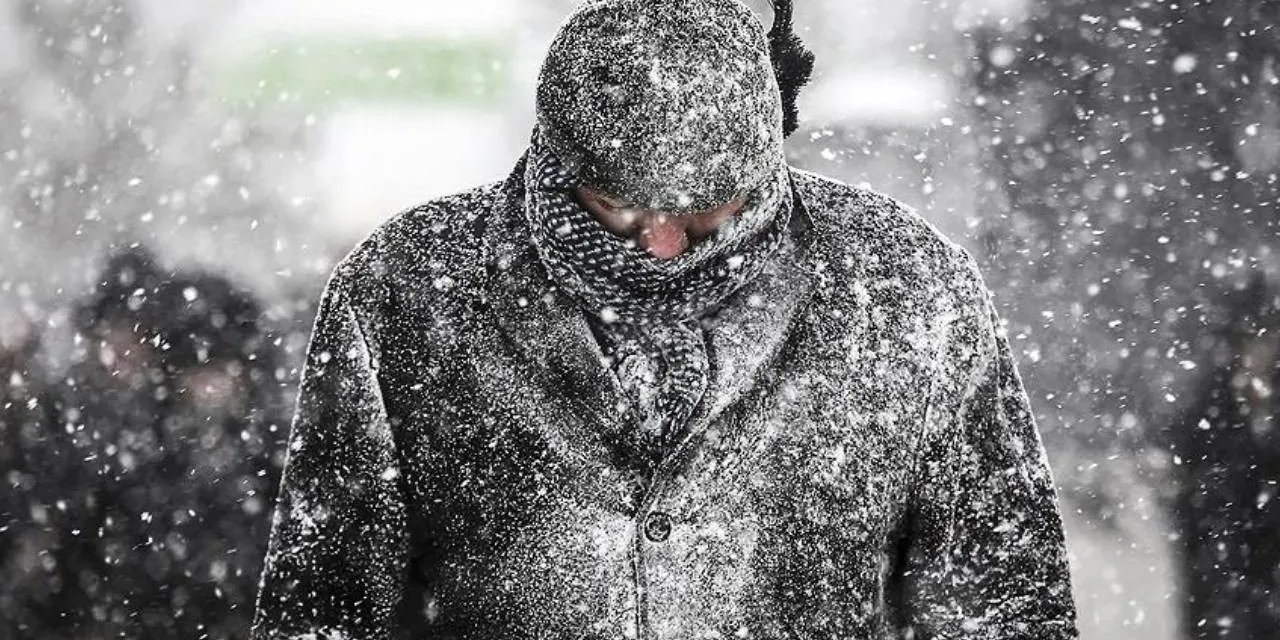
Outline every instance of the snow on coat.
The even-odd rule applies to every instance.
[[[260,592],[253,638],[503,638],[770,638],[1074,638],[1075,616],[1054,485],[1009,345],[972,257],[911,211],[887,197],[792,169],[797,208],[779,259],[706,322],[711,381],[680,442],[651,475],[631,465],[632,416],[581,311],[549,280],[521,225],[523,160],[507,180],[407,210],[384,225],[338,266],[325,292],[312,339]]]

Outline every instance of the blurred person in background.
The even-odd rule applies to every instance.
[[[1182,579],[1186,600],[1183,623],[1189,637],[1244,640],[1274,636],[1280,628],[1280,545],[1274,533],[1280,529],[1280,432],[1277,428],[1280,406],[1275,396],[1280,380],[1280,311],[1275,290],[1261,277],[1255,277],[1248,286],[1230,294],[1228,322],[1219,336],[1220,363],[1212,369],[1197,394],[1197,402],[1169,432],[1176,458],[1175,476],[1179,480],[1173,507],[1184,571]]]
[[[61,532],[68,542],[61,563],[69,587],[61,601],[63,628],[74,637],[110,637],[153,623],[141,608],[153,579],[147,576],[142,562],[148,541],[129,534],[143,521],[156,517],[148,494],[153,486],[159,495],[167,492],[171,479],[157,477],[152,470],[162,453],[154,426],[169,392],[158,340],[164,315],[155,303],[170,274],[161,270],[149,252],[135,248],[112,256],[100,275],[96,290],[76,308],[77,350],[60,392],[59,417],[75,462],[65,488],[70,512],[77,518],[74,530]]]
[[[276,432],[283,403],[277,358],[271,338],[258,323],[261,313],[256,301],[221,276],[164,272],[147,251],[134,249],[112,257],[93,296],[81,305],[76,315],[81,350],[56,403],[57,415],[45,431],[50,442],[39,446],[60,456],[42,465],[40,478],[56,479],[56,488],[18,493],[14,498],[33,513],[55,511],[59,520],[45,528],[48,551],[40,555],[51,591],[38,610],[30,606],[21,617],[6,619],[22,636],[89,638],[111,637],[224,638],[245,636],[268,526],[266,507],[270,490],[278,481]]]
[[[174,572],[186,576],[183,608],[190,626],[214,637],[243,637],[248,627],[270,521],[267,507],[279,479],[281,445],[286,421],[279,358],[272,339],[259,324],[262,313],[257,302],[220,275],[192,274],[169,281],[160,306],[171,314],[165,330],[165,358],[175,395],[159,426],[169,451],[159,470],[163,476],[175,478],[176,492],[164,501],[170,510],[171,526],[163,527],[172,544],[181,547],[181,554],[169,549],[177,564]]]
[[[30,549],[5,549],[6,563],[11,567],[29,566],[39,571],[2,584],[5,602],[14,603],[14,611],[4,619],[9,632],[20,637],[78,638],[110,635],[106,624],[112,595],[103,580],[108,562],[99,540],[106,532],[99,512],[103,505],[105,479],[120,472],[119,465],[133,466],[133,453],[117,444],[129,425],[147,425],[156,411],[153,388],[160,375],[155,367],[151,346],[143,340],[155,317],[144,308],[147,296],[158,290],[162,277],[145,252],[131,252],[114,257],[104,271],[94,295],[76,310],[77,343],[81,346],[65,379],[47,392],[51,411],[45,421],[25,423],[15,438],[5,440],[27,457],[38,455],[44,458],[39,465],[26,465],[29,477],[8,478],[14,526],[28,530],[38,525],[40,536],[36,564],[31,564]],[[119,555],[128,550],[113,549]]]
[[[253,638],[899,638],[1065,639],[1075,637],[1075,615],[1055,488],[1009,345],[973,259],[908,208],[882,195],[788,167],[781,143],[796,127],[795,98],[813,62],[792,31],[790,2],[777,2],[772,32],[735,0],[598,0],[581,5],[561,27],[538,77],[537,130],[507,180],[414,207],[379,228],[335,269],[322,299],[308,354],[254,622]]]
[[[55,619],[62,585],[56,562],[60,540],[57,532],[67,529],[59,470],[66,468],[65,452],[55,434],[56,425],[47,375],[37,356],[41,340],[38,327],[26,314],[15,308],[0,306],[0,483],[0,579],[0,619],[8,630],[27,630],[38,636],[44,629],[44,623]]]

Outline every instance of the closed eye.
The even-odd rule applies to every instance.
[[[579,200],[597,219],[603,225],[615,234],[622,235],[629,235],[638,230],[640,217],[637,209],[618,199],[603,195],[586,188],[578,188],[576,192]]]

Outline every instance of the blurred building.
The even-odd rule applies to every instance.
[[[265,0],[246,4],[224,25],[213,54],[220,94],[232,101],[301,103],[316,116],[319,149],[314,171],[322,190],[317,195],[330,234],[338,243],[350,243],[384,218],[412,204],[502,177],[524,147],[532,120],[534,80],[542,54],[558,23],[577,2],[566,0],[533,3],[514,0],[477,0],[467,3],[424,3],[407,0],[314,3],[298,0]],[[872,127],[925,134],[947,112],[951,97],[950,78],[929,61],[924,48],[938,39],[937,8],[920,1],[802,4],[795,19],[819,58],[813,83],[802,99],[803,119],[814,130],[849,131]],[[875,182],[900,197],[924,204],[892,183],[901,170],[868,171],[859,157],[835,158],[827,152],[826,170],[854,182]],[[1023,0],[968,0],[960,10],[972,20],[1020,5]],[[771,18],[768,1],[748,0],[767,23]]]
[[[298,0],[268,0],[249,3],[225,25],[221,43],[212,56],[221,93],[229,101],[299,103],[315,122],[317,198],[327,232],[337,244],[348,244],[397,211],[420,202],[502,177],[521,150],[528,133],[519,122],[517,105],[533,104],[517,79],[525,38],[522,30],[533,13],[527,3],[514,0],[476,0],[466,3],[426,3],[409,0],[316,3]]]

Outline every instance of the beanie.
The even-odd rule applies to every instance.
[[[737,198],[770,178],[784,162],[782,147],[786,108],[777,78],[785,77],[777,59],[778,44],[798,46],[798,39],[768,34],[754,12],[737,0],[589,0],[568,18],[553,41],[539,75],[536,102],[538,128],[555,154],[590,188],[648,209],[679,213],[705,211]],[[802,49],[798,78],[790,94],[806,79],[813,59]],[[790,8],[787,2],[777,17],[790,30]]]

